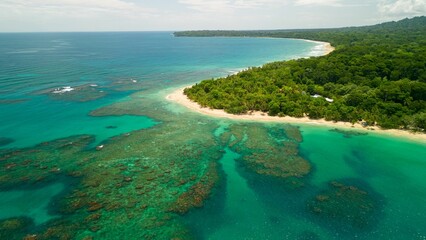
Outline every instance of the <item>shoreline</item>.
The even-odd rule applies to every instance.
[[[324,52],[323,53],[321,56],[324,56],[329,54],[335,50],[335,47],[334,47],[328,42],[317,41],[305,39],[296,39],[299,40],[305,40],[303,41],[314,43],[321,44]]]
[[[202,107],[197,103],[191,100],[183,93],[184,89],[191,86],[180,88],[175,90],[166,96],[167,100],[178,104],[198,113],[217,118],[224,118],[232,120],[254,121],[259,122],[268,122],[285,123],[305,125],[316,126],[331,128],[336,128],[352,130],[360,130],[358,131],[376,133],[401,138],[405,138],[417,142],[426,143],[426,134],[420,133],[415,133],[404,130],[390,129],[385,130],[375,126],[371,126],[365,127],[358,123],[353,124],[348,122],[340,122],[327,121],[323,119],[309,119],[308,117],[298,118],[286,116],[285,117],[271,116],[267,115],[267,113],[259,112],[253,112],[246,114],[236,115],[227,113],[223,110],[215,109],[211,109],[207,107]]]
[[[328,43],[324,43],[324,55],[328,55],[329,54],[335,50],[335,46],[334,48],[330,43],[326,42]]]
[[[285,117],[271,116],[267,115],[267,113],[259,112],[251,112],[247,114],[236,115],[227,113],[223,110],[213,109],[206,107],[201,107],[198,103],[191,100],[183,93],[184,89],[192,86],[181,87],[166,96],[167,100],[181,105],[195,112],[206,115],[211,117],[222,118],[233,120],[256,121],[259,122],[270,122],[285,123],[305,125],[333,128],[341,128],[351,130],[357,130],[365,132],[372,132],[389,136],[406,139],[421,143],[426,143],[426,134],[410,132],[406,130],[390,129],[385,130],[375,126],[371,126],[365,127],[358,123],[353,124],[348,122],[340,122],[327,121],[323,119],[309,119],[308,117],[298,118],[286,116]],[[336,49],[328,42],[317,41],[305,39],[297,39],[321,44],[324,52],[321,56],[328,55]]]

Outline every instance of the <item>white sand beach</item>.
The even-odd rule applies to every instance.
[[[327,55],[334,51],[336,49],[328,42],[317,41],[309,40],[305,40],[303,41],[310,42],[320,44],[322,45],[323,55]]]
[[[237,120],[272,122],[276,122],[313,125],[334,128],[343,128],[364,131],[373,131],[382,134],[406,138],[418,142],[426,143],[426,134],[420,133],[415,133],[408,131],[395,129],[383,130],[376,126],[372,127],[365,127],[358,123],[352,124],[348,122],[339,122],[327,121],[323,119],[310,119],[307,117],[302,118],[270,116],[265,113],[259,112],[253,112],[246,114],[234,115],[218,109],[213,109],[202,107],[197,103],[189,99],[183,92],[186,87],[175,90],[166,96],[167,100],[177,103],[193,111],[213,117]]]
[[[247,114],[242,114],[238,115],[227,113],[225,111],[217,109],[213,109],[202,107],[197,103],[191,100],[183,93],[184,89],[191,86],[180,88],[166,96],[167,100],[175,102],[184,106],[187,108],[199,113],[214,117],[231,119],[236,120],[258,121],[269,122],[278,122],[300,124],[304,124],[321,126],[333,128],[339,128],[354,129],[362,131],[373,131],[382,134],[406,138],[417,142],[426,143],[426,134],[420,133],[415,133],[405,130],[391,129],[385,130],[375,126],[371,126],[365,127],[359,123],[339,122],[327,121],[323,119],[309,119],[308,117],[298,118],[286,116],[285,117],[271,116],[267,115],[267,113],[259,112],[251,112]],[[325,55],[329,54],[336,49],[329,43],[309,40],[305,40],[308,41],[323,44],[324,54]]]

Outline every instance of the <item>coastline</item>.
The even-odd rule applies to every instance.
[[[189,99],[183,92],[185,88],[192,87],[190,86],[182,87],[165,96],[167,100],[177,103],[195,112],[217,118],[225,118],[233,120],[258,121],[261,122],[271,122],[286,123],[315,126],[331,128],[340,128],[352,130],[357,130],[367,132],[373,132],[393,137],[402,138],[421,143],[426,143],[426,134],[420,133],[416,133],[405,130],[393,129],[382,129],[376,126],[371,126],[365,127],[358,123],[353,124],[348,122],[341,122],[327,121],[323,119],[309,119],[308,117],[298,118],[286,116],[285,117],[271,116],[267,115],[267,113],[259,112],[251,112],[247,114],[236,115],[227,113],[223,110],[209,108],[200,106],[199,104]],[[297,39],[321,44],[323,52],[322,56],[327,55],[334,51],[335,49],[329,42],[325,42],[303,39]]]
[[[322,56],[328,55],[329,54],[335,50],[335,47],[334,47],[328,42],[317,41],[304,39],[297,39],[299,40],[303,40],[307,42],[315,43],[323,45],[322,46],[322,48],[324,52],[323,52]]]
[[[307,125],[331,128],[336,128],[352,130],[356,130],[381,134],[401,138],[405,138],[417,142],[426,143],[426,134],[420,133],[415,133],[404,130],[390,129],[385,130],[375,126],[364,127],[359,123],[340,122],[327,121],[323,119],[309,119],[308,117],[298,118],[286,116],[285,117],[271,116],[261,112],[252,112],[248,114],[234,115],[218,109],[211,109],[206,107],[202,107],[197,103],[191,100],[183,93],[184,89],[191,86],[180,88],[175,90],[166,96],[167,100],[181,105],[195,112],[209,116],[219,118],[224,118],[234,120],[252,121],[285,123]]]
[[[334,48],[330,43],[326,42],[324,42],[324,47],[323,45],[324,49],[324,55],[328,55],[329,54],[335,50],[335,46]]]

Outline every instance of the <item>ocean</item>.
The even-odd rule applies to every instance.
[[[291,39],[251,38],[175,38],[171,32],[113,32],[109,33],[34,33],[0,34],[0,239],[21,239],[25,237],[40,239],[354,239],[426,239],[426,208],[424,201],[426,194],[426,144],[383,135],[373,132],[364,133],[304,125],[277,124],[218,119],[198,114],[164,98],[175,89],[207,79],[230,75],[249,67],[261,66],[267,62],[322,55],[324,49],[317,43]]]

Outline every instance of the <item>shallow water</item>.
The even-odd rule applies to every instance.
[[[223,120],[202,116],[164,99],[175,88],[209,78],[226,75],[247,67],[260,65],[268,61],[319,54],[315,43],[294,40],[235,38],[174,38],[168,33],[50,33],[46,34],[0,34],[0,41],[0,100],[0,137],[3,143],[0,147],[0,192],[1,196],[0,239],[21,239],[27,235],[36,235],[38,239],[124,239],[190,239],[425,239],[426,208],[423,203],[426,196],[425,178],[426,174],[426,145],[380,135],[370,131],[368,135],[350,135],[319,127]],[[76,90],[61,94],[52,93],[68,85]],[[31,204],[26,204],[25,198],[35,199]]]
[[[204,209],[196,211],[189,215],[189,226],[193,227],[198,239],[339,239],[343,238],[348,239],[356,238],[365,239],[421,239],[426,233],[426,228],[420,222],[424,222],[426,209],[421,202],[426,193],[424,183],[425,163],[422,157],[426,152],[425,145],[385,137],[373,134],[347,137],[340,133],[332,132],[326,129],[302,126],[303,141],[300,145],[301,155],[310,160],[314,169],[307,178],[304,186],[296,189],[287,187],[280,179],[257,176],[235,161],[241,156],[227,149],[221,161],[225,180],[223,188],[225,192],[208,201]],[[364,224],[351,226],[351,219],[341,218],[337,215],[322,217],[308,209],[309,202],[318,194],[327,190],[331,181],[347,184],[366,191],[375,204],[371,215],[362,220]],[[363,200],[356,198],[347,203],[349,199],[335,202],[334,208],[345,208],[349,209],[349,205]]]
[[[64,184],[59,183],[55,183],[38,189],[30,190],[18,190],[4,191],[0,192],[0,219],[5,219],[13,217],[25,216],[29,217],[33,220],[36,225],[42,224],[56,217],[56,218],[61,216],[57,215],[51,215],[48,211],[48,206],[52,197],[62,192],[65,188]]]

